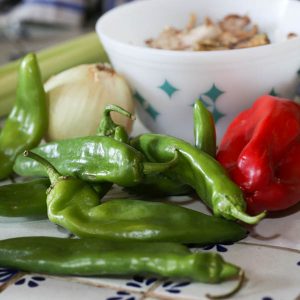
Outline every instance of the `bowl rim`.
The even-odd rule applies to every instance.
[[[120,48],[124,49],[129,56],[140,55],[155,58],[169,57],[170,59],[174,58],[178,59],[182,58],[182,59],[186,58],[193,59],[203,57],[219,58],[224,56],[233,58],[239,56],[250,56],[254,57],[258,55],[265,55],[271,52],[277,51],[281,52],[284,48],[288,47],[289,49],[294,48],[299,48],[300,42],[300,34],[296,37],[261,46],[238,49],[232,49],[204,51],[191,51],[173,50],[157,49],[139,45],[136,45],[120,41],[108,35],[103,31],[102,24],[109,18],[111,14],[115,14],[120,10],[127,9],[128,6],[140,5],[144,2],[152,1],[150,0],[146,0],[142,1],[135,1],[123,4],[112,9],[102,15],[96,22],[95,29],[101,41],[105,44],[116,45],[115,49],[121,50]],[[300,11],[300,1],[289,0],[287,4],[297,6]]]

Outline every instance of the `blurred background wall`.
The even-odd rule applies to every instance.
[[[96,20],[105,12],[114,7],[134,0],[0,0],[0,65],[8,61],[19,57],[28,52],[38,50],[90,31],[94,30]]]

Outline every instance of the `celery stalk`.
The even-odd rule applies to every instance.
[[[46,81],[51,76],[71,67],[82,64],[102,62],[108,61],[108,58],[96,33],[92,32],[54,46],[40,51],[36,53],[41,71],[43,80]],[[17,80],[18,69],[20,60],[16,60],[0,67],[0,117],[9,113],[14,103]]]

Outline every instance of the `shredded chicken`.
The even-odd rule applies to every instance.
[[[290,39],[292,39],[298,37],[298,35],[296,34],[297,33],[292,32],[288,33],[288,34],[287,38]]]
[[[251,19],[247,16],[242,16],[235,14],[226,15],[222,20],[217,23],[213,22],[210,18],[206,17],[203,24],[197,26],[197,19],[195,14],[191,14],[189,21],[185,28],[181,30],[172,27],[168,27],[161,32],[157,38],[153,39],[149,39],[145,42],[149,47],[170,50],[187,50],[200,51],[219,50],[252,47],[269,44],[271,42],[265,33],[260,33],[257,25],[251,25]]]

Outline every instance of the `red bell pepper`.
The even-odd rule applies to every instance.
[[[244,193],[249,213],[258,213],[265,210],[270,211],[276,211],[285,209],[295,204],[300,201],[300,105],[290,100],[266,95],[257,99],[251,108],[244,111],[237,116],[229,126],[220,145],[217,155],[219,162],[228,170],[231,177],[241,188]]]

